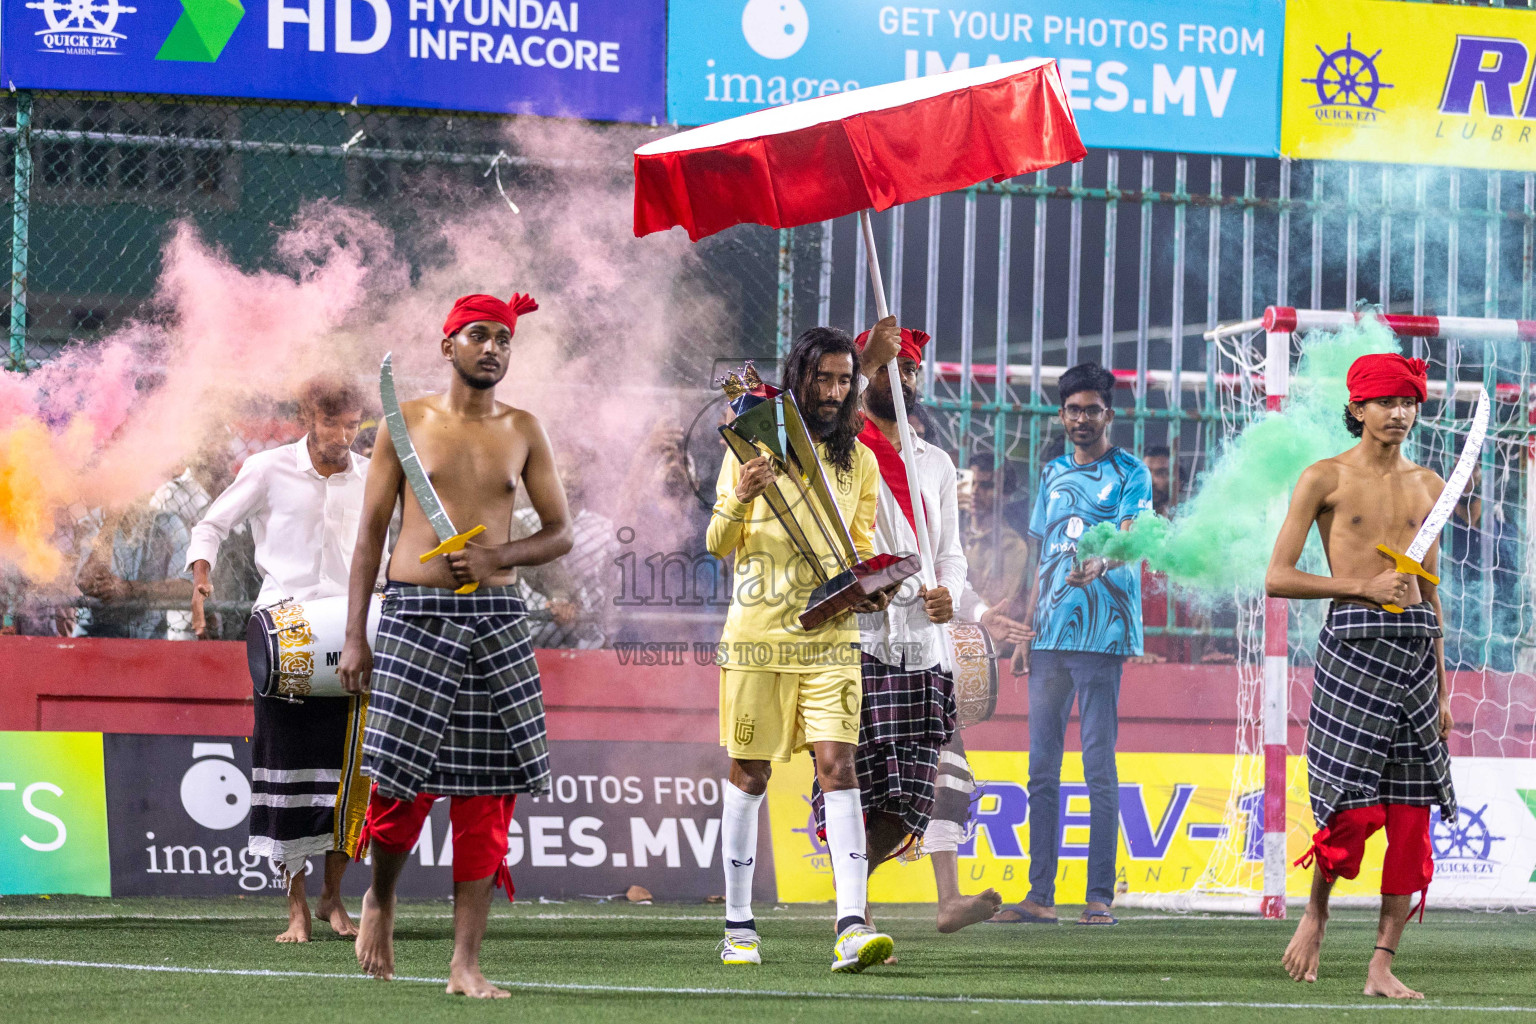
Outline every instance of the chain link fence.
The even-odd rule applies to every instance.
[[[228,102],[158,96],[12,92],[0,99],[0,193],[13,216],[3,244],[12,279],[5,315],[7,370],[27,375],[73,344],[88,350],[148,311],[161,273],[163,248],[173,224],[186,221],[242,271],[268,266],[275,234],[309,203],[323,198],[364,210],[394,234],[401,254],[414,268],[440,258],[420,226],[467,202],[534,193],[551,172],[607,180],[628,173],[627,163],[581,165],[557,149],[524,152],[517,143],[518,118],[312,104]],[[249,454],[296,440],[302,433],[293,403],[252,406],[231,428],[234,439],[205,450],[179,475],[128,510],[72,508],[56,537],[84,597],[40,596],[17,574],[5,579],[5,628],[26,633],[188,637],[190,584],[180,572],[188,532]],[[692,286],[718,299],[726,340],[695,339],[721,351],[720,363],[749,357],[771,362],[776,348],[776,239],[772,231],[743,227],[699,244]],[[259,584],[249,533],[237,530],[224,544],[214,578],[219,635],[239,637]],[[631,149],[656,133],[652,128],[605,126]],[[693,395],[720,367],[702,366],[675,385]],[[374,432],[366,423],[356,448],[366,455]],[[551,639],[579,645],[573,631],[551,629]],[[711,487],[718,461],[693,473]],[[537,618],[551,615],[540,596],[532,593]],[[576,602],[591,610],[591,594]]]
[[[1218,353],[1200,334],[1220,321],[1253,317],[1268,303],[1344,309],[1364,300],[1395,311],[1530,317],[1535,303],[1536,175],[1096,150],[1081,164],[942,197],[875,216],[876,236],[894,311],[935,336],[922,386],[934,433],[963,466],[1019,480],[1016,492],[995,488],[991,541],[978,538],[974,560],[1003,573],[1004,525],[1022,533],[1037,468],[1060,441],[1051,385],[1063,366],[1095,358],[1121,375],[1124,406],[1112,440],[1137,454],[1168,459],[1173,503],[1188,493],[1219,442]],[[393,231],[407,261],[424,266],[442,257],[421,226],[455,204],[535,193],[554,172],[611,184],[628,177],[628,163],[579,164],[557,144],[538,151],[519,147],[516,118],[318,105],[39,92],[0,97],[1,189],[14,214],[3,244],[13,272],[6,316],[9,368],[32,373],[72,342],[89,349],[145,311],[160,275],[163,244],[174,222],[189,221],[243,270],[267,266],[275,235],[307,203],[323,198],[363,210]],[[800,330],[817,322],[861,329],[873,318],[861,237],[852,218],[784,232],[742,225],[697,244],[691,284],[719,304],[710,336],[683,339],[696,364],[673,370],[688,412],[667,436],[682,433],[679,477],[707,505],[721,454],[704,388],[712,377],[750,357],[768,366]],[[100,512],[75,508],[59,544],[83,572],[93,556],[113,570],[97,577],[146,582],[175,561],[175,544],[246,456],[300,436],[291,404],[249,408],[220,457],[202,460],[108,524]],[[123,596],[104,583],[71,602],[40,602],[14,577],[8,585],[10,626],[32,632],[101,627],[99,601],[121,605]],[[249,537],[228,540],[216,586],[226,635],[237,634],[257,586]],[[186,580],[137,600],[173,612],[111,626],[110,631],[178,635]],[[1210,623],[1177,618],[1171,599],[1149,633],[1210,635]],[[622,608],[636,639],[679,608]],[[600,125],[630,149],[664,129]],[[572,643],[612,639],[627,627],[603,627]],[[628,588],[622,567],[607,590]],[[667,456],[648,442],[644,458]]]

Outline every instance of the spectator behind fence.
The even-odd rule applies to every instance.
[[[1172,461],[1171,452],[1168,446],[1151,446],[1146,450],[1143,460],[1151,476],[1154,512],[1166,518],[1170,517],[1176,504],[1175,490],[1177,485],[1176,465]]]
[[[570,511],[574,545],[566,555],[546,565],[520,567],[517,584],[529,614],[531,635],[534,648],[600,648],[607,645],[612,610],[611,599],[619,573],[617,562],[619,547],[612,520],[591,509],[587,475],[598,470],[597,452],[582,445],[561,445],[556,450],[556,463]],[[516,510],[514,528],[520,536],[530,536],[542,527],[538,516],[532,506]],[[547,622],[536,613],[548,612]]]
[[[988,460],[984,460],[970,470],[970,485],[962,502],[966,523],[963,541],[971,585],[987,605],[1006,608],[1020,591],[1028,567],[1029,551],[1023,537],[1005,520],[998,520],[995,513],[997,504],[995,466]],[[1012,463],[1005,463],[1003,477],[1004,499],[1012,495],[1018,484],[1017,471]]]
[[[353,442],[352,450],[359,455],[366,459],[371,459],[376,442],[378,426],[377,420],[369,420],[364,423]]]
[[[1174,600],[1172,620],[1169,614],[1170,591],[1167,576],[1152,571],[1149,566],[1142,564],[1142,611],[1145,630],[1166,629],[1171,624],[1177,627],[1191,625],[1189,610],[1183,602]],[[1172,478],[1171,451],[1167,446],[1153,446],[1146,449],[1143,460],[1150,475],[1154,512],[1165,518],[1171,517],[1174,509]],[[1185,636],[1148,634],[1144,637],[1143,654],[1128,659],[1131,663],[1156,664],[1168,662],[1187,663],[1192,662],[1191,638]]]
[[[700,478],[712,479],[720,465],[696,466],[681,423],[668,415],[658,419],[631,461],[617,518],[622,545],[619,591],[612,600],[623,609],[613,638],[619,642],[656,641],[716,643],[730,598],[730,580],[719,562],[708,551],[705,543],[712,507],[701,502],[695,484]],[[724,459],[727,455],[722,442],[715,458]]]
[[[191,576],[183,567],[191,532],[216,493],[229,481],[229,461],[218,446],[207,446],[182,472],[155,490],[148,500],[121,510],[94,510],[82,521],[81,547],[88,552],[76,581],[83,595],[105,603],[101,606],[81,609],[76,618],[74,636],[193,639],[190,613],[183,609],[157,610],[154,605],[185,605],[192,592]]]
[[[1173,592],[1166,577],[1143,564],[1141,571],[1143,624],[1146,632],[1142,655],[1129,657],[1128,662],[1135,664],[1185,663],[1228,664],[1235,662],[1235,639],[1210,635],[1217,628],[1230,630],[1236,626],[1236,615],[1228,602],[1212,611],[1186,598],[1179,598]],[[1178,466],[1166,445],[1149,447],[1143,459],[1151,477],[1154,512],[1166,518],[1175,514],[1178,503]],[[1201,630],[1203,635],[1171,635],[1154,631],[1165,631],[1170,625],[1175,628]],[[1173,617],[1170,623],[1169,600],[1173,602]]]
[[[951,461],[955,461],[955,456],[935,425],[933,412],[921,404],[919,395],[919,401],[912,404],[908,410],[908,421],[915,437],[940,448],[950,455]]]
[[[1091,807],[1085,908],[1079,923],[1098,926],[1117,923],[1109,910],[1114,894],[1119,823],[1118,776],[1115,757],[1121,672],[1125,657],[1142,654],[1139,566],[1117,564],[1096,556],[1079,563],[1076,556],[1079,539],[1097,523],[1112,522],[1124,530],[1139,512],[1152,508],[1151,476],[1140,460],[1109,442],[1114,376],[1093,362],[1066,370],[1059,382],[1060,417],[1074,450],[1044,467],[1036,494],[1030,530],[1031,546],[1040,546],[1039,568],[1027,604],[1034,637],[1029,679],[1029,750],[1030,890],[1027,899],[998,915],[1002,921],[1054,920],[1060,813],[1060,776],[1068,721],[1075,698],[1080,716],[1083,773]]]

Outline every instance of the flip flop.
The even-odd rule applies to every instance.
[[[1059,919],[1042,917],[1022,909],[1022,903],[1004,908],[998,912],[1000,914],[1004,912],[1011,911],[1019,915],[1020,921],[997,920],[996,914],[985,923],[1003,925],[1023,924],[1046,925],[1056,925],[1060,923]]]
[[[1076,923],[1083,926],[1102,927],[1118,925],[1117,919],[1106,910],[1085,911],[1083,915]],[[1104,921],[1094,920],[1100,918]]]

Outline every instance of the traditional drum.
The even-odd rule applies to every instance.
[[[963,728],[985,721],[991,717],[996,708],[999,688],[997,658],[991,637],[979,622],[955,620],[945,625],[944,632],[948,640],[954,679],[959,726]]]
[[[302,697],[350,698],[339,677],[339,661],[345,636],[347,597],[343,595],[300,602],[289,599],[254,611],[247,628],[247,653],[255,694],[296,700]],[[366,633],[370,645],[375,641],[381,612],[380,595],[371,598]]]

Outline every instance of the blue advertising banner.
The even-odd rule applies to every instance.
[[[0,76],[8,87],[244,97],[578,117],[599,120],[650,122],[664,117],[663,78],[666,11],[664,0],[251,0],[235,0],[6,0],[3,6],[3,48],[0,52]]]
[[[668,120],[687,125],[710,123],[753,110],[860,87],[1028,57],[1056,57],[1084,141],[1090,146],[1267,156],[1277,153],[1284,0],[1202,0],[1198,3],[1143,0],[975,0],[965,7],[912,6],[861,0],[671,0],[667,66]]]

